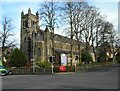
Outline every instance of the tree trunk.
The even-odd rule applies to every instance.
[[[4,60],[4,51],[5,49],[4,44],[3,42],[2,49],[2,63]]]
[[[81,48],[80,44],[78,44],[79,56],[79,63],[81,64],[82,63],[81,60]]]

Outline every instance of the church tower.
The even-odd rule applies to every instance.
[[[27,14],[24,14],[23,10],[21,13],[21,31],[20,35],[21,33],[20,38],[21,36],[20,41],[20,47],[22,50],[26,55],[29,61],[32,59],[34,59],[35,47],[35,39],[37,36],[39,29],[39,15],[37,11],[36,14],[37,15],[33,15],[31,12],[31,10],[29,7],[28,12]]]

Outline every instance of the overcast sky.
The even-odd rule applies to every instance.
[[[21,11],[24,11],[25,15],[28,11],[28,8],[31,8],[31,11],[34,15],[37,12],[39,4],[41,0],[16,0],[18,1],[14,0],[2,0],[2,3],[0,3],[0,21],[2,16],[6,16],[12,19],[13,20],[13,24],[15,28],[13,32],[14,34],[14,38],[19,45],[20,43],[20,27],[21,15]],[[106,19],[106,20],[110,22],[114,25],[116,31],[117,29],[118,31],[118,0],[98,0],[100,1],[96,0],[86,0],[91,2],[89,2],[89,3],[97,7],[101,12],[101,14],[107,16]],[[61,31],[58,32],[61,34],[62,34],[62,28]],[[63,1],[65,0],[61,0]],[[81,0],[77,0],[79,1]]]

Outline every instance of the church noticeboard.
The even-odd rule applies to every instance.
[[[61,54],[61,65],[65,65],[66,67],[67,63],[67,58],[66,54]]]

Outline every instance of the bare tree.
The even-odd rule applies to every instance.
[[[100,15],[99,14],[96,7],[89,6],[86,2],[80,2],[82,3],[78,3],[79,8],[76,9],[77,13],[75,17],[77,17],[73,20],[75,20],[74,25],[75,25],[74,28],[75,28],[74,31],[74,35],[78,42],[79,54],[79,62],[81,59],[81,53],[80,55],[81,51],[80,53],[81,49],[81,43],[84,39],[85,43],[85,48],[88,52],[90,48],[90,46],[93,46],[94,48],[95,35],[94,37],[95,29],[95,22],[96,18]]]
[[[75,14],[75,9],[76,7],[75,2],[68,2],[64,3],[61,9],[62,9],[63,13],[62,17],[63,16],[64,17],[64,21],[67,22],[68,26],[69,24],[68,30],[71,30],[67,32],[70,34],[70,40],[71,38],[70,42],[71,46],[70,48],[71,54],[70,52],[71,60],[71,64],[72,66],[73,54],[73,38],[74,36],[73,31],[73,27],[74,25],[73,24],[76,13]]]
[[[95,19],[97,15],[96,16],[97,12],[96,14],[97,11],[96,8],[91,6],[87,6],[85,10],[85,15],[83,23],[84,24],[83,27],[83,32],[82,30],[83,38],[84,40],[86,45],[85,48],[87,50],[91,49],[90,48],[90,46],[93,40],[94,40],[93,37],[94,23]]]
[[[112,30],[111,28],[111,33],[109,39],[110,44],[111,46],[113,58],[113,65],[115,62],[115,56],[116,52],[117,52],[115,48],[117,44],[118,39],[115,33],[115,30],[114,30],[112,25],[111,24]]]
[[[12,20],[6,17],[4,17],[2,23],[2,30],[0,30],[0,41],[2,48],[2,61],[3,61],[5,49],[7,47],[12,47],[16,45],[14,43],[16,42],[14,40],[10,40],[10,37],[13,36],[12,32],[13,28],[14,28],[12,24]]]
[[[88,37],[89,43],[89,44],[92,48],[92,50],[94,54],[95,60],[94,61],[98,60],[97,59],[97,49],[96,48],[98,47],[95,47],[99,45],[98,44],[99,33],[100,23],[101,23],[100,20],[101,20],[100,17],[101,19],[100,14],[97,8],[96,7],[92,7],[91,13],[91,17],[90,26],[88,30],[89,32],[90,30],[89,35],[89,39]],[[88,48],[87,47],[87,49],[88,49]]]
[[[74,12],[75,14],[74,13],[73,26],[73,34],[75,38],[76,41],[77,39],[77,43],[79,52],[79,63],[81,63],[81,44],[83,40],[82,37],[83,25],[82,21],[83,21],[85,16],[85,12],[84,12],[87,5],[87,3],[85,2],[77,2],[75,6]]]
[[[118,46],[120,45],[119,42],[120,44],[120,39],[118,35],[117,35],[113,25],[112,23],[109,23],[108,28],[107,41],[108,41],[110,46],[110,50],[111,50],[109,54],[113,55],[111,56],[112,58],[113,64],[115,64],[115,57],[117,53]]]
[[[72,57],[73,45],[74,45],[72,40],[75,39],[77,40],[79,53],[79,62],[81,62],[81,41],[84,40],[85,40],[86,48],[86,50],[88,50],[90,45],[90,41],[94,41],[93,34],[94,22],[97,16],[97,9],[94,7],[88,5],[87,2],[67,2],[66,4],[65,2],[65,7],[63,9],[65,14],[63,15],[66,15],[66,20],[69,24],[70,28],[69,26],[70,31],[69,32],[71,40],[71,59]]]
[[[95,60],[97,63],[98,54],[98,50],[99,46],[100,42],[99,44],[100,37],[99,34],[100,36],[100,31],[102,28],[102,24],[103,20],[102,20],[101,16],[98,16],[96,20],[95,21],[95,26],[94,39],[94,45],[92,40],[92,44],[93,50],[95,56]]]
[[[45,26],[49,28],[47,29],[49,29],[51,33],[50,38],[52,41],[52,55],[55,55],[54,50],[54,37],[55,37],[54,33],[54,29],[59,26],[57,25],[58,17],[57,19],[58,14],[57,10],[58,10],[57,2],[50,1],[52,2],[45,2],[40,5],[39,13],[42,21],[43,21],[43,25],[40,26]],[[47,47],[46,48],[47,50]]]
[[[98,49],[100,46],[101,45],[110,39],[110,34],[111,34],[110,30],[114,30],[112,28],[112,24],[108,22],[105,21],[105,17],[104,19],[103,16],[100,15],[99,9],[93,6],[91,6],[86,2],[68,2],[64,4],[64,8],[63,6],[62,9],[64,12],[63,14],[65,19],[69,26],[70,27],[66,27],[66,29],[70,30],[68,32],[67,30],[67,35],[68,33],[71,39],[71,56],[72,58],[73,45],[74,45],[72,40],[74,39],[77,40],[79,53],[79,61],[81,60],[80,57],[81,57],[80,53],[81,47],[81,41],[84,41],[85,45],[85,49],[88,51],[90,51],[91,48],[93,52],[95,57],[95,61],[97,60],[98,54]],[[104,45],[104,50],[105,52],[106,48]],[[110,43],[110,40],[109,41]]]
[[[99,45],[100,48],[103,52],[104,53],[103,60],[107,62],[107,54],[106,54],[108,47],[111,51],[111,46],[110,42],[111,42],[113,46],[113,39],[114,39],[113,35],[114,37],[113,33],[113,29],[114,29],[113,25],[109,22],[103,21],[102,24],[102,28],[101,28],[99,36],[100,36]]]

